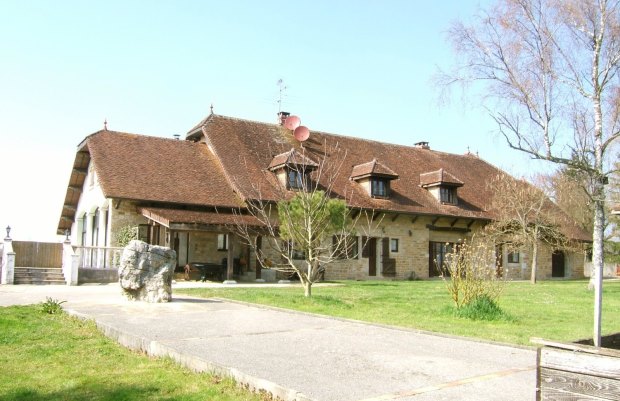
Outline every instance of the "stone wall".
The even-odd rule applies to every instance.
[[[118,242],[116,238],[115,233],[123,227],[128,226],[137,226],[141,224],[148,224],[148,219],[137,212],[137,207],[136,203],[131,201],[110,199],[110,207],[109,209],[111,222],[110,227],[111,231],[110,242],[110,246],[114,247],[118,246]]]
[[[376,276],[369,276],[369,259],[362,257],[362,237],[364,230],[360,226],[357,230],[359,255],[355,258],[335,261],[326,267],[326,280],[408,279],[413,277],[424,279],[429,277],[429,241],[435,242],[456,243],[470,239],[472,235],[482,228],[482,224],[477,221],[473,222],[467,219],[441,218],[436,221],[434,217],[388,214],[376,220],[374,230],[368,235],[377,239],[377,250]],[[189,236],[189,246],[188,261],[218,263],[227,257],[227,251],[217,249],[217,232],[191,232]],[[137,213],[135,202],[109,200],[109,209],[111,224],[110,229],[112,234],[125,225],[147,224],[147,219]],[[529,279],[530,267],[528,252],[521,252],[520,262],[515,264],[507,264],[507,251],[504,249],[503,264],[505,275],[511,279]],[[398,239],[398,252],[390,252],[389,258],[396,260],[396,275],[387,277],[383,275],[381,238]],[[567,278],[583,278],[584,260],[582,255],[566,253],[565,261]],[[551,258],[552,250],[542,245],[539,250],[538,279],[550,279],[552,274]],[[280,263],[279,257],[266,245],[267,239],[263,237],[263,248],[265,255],[276,263]],[[427,226],[432,224],[441,227],[450,227],[454,229],[470,229],[470,232],[428,230]],[[233,254],[235,258],[246,257],[245,247],[236,242]],[[255,254],[251,252],[249,270],[255,271]],[[115,236],[111,234],[111,246],[116,246]]]

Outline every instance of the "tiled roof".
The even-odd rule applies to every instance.
[[[115,198],[196,205],[209,205],[223,207],[238,207],[242,204],[229,185],[218,161],[204,143],[198,143],[103,130],[94,134],[87,139],[84,145],[88,150],[104,195],[109,198]]]
[[[93,162],[105,197],[143,201],[150,204],[191,205],[224,208],[240,208],[246,199],[260,198],[268,201],[281,199],[282,190],[274,173],[269,170],[287,154],[302,155],[313,163],[320,162],[322,167],[311,173],[315,180],[319,170],[323,173],[322,179],[333,174],[333,194],[347,200],[351,207],[389,212],[491,220],[494,214],[488,210],[493,191],[487,184],[502,171],[474,155],[459,155],[412,147],[312,131],[308,140],[301,143],[296,140],[290,131],[278,125],[227,117],[211,114],[188,134],[188,140],[184,141],[109,131],[100,131],[86,138],[78,150],[75,167],[81,171],[89,160]],[[421,180],[428,172],[441,175],[440,180],[454,184],[466,184],[458,190],[459,205],[442,205],[425,189],[420,186],[421,182],[430,182],[438,177]],[[352,175],[372,172],[399,177],[390,184],[390,197],[386,199],[370,197],[362,185],[350,179]],[[72,190],[68,190],[67,204],[74,202]],[[187,219],[194,214],[184,211],[180,219]],[[177,218],[168,211],[165,217],[173,220]],[[451,175],[448,171],[458,172],[458,178]],[[73,186],[81,184],[72,178]],[[73,208],[69,205],[67,214]]]
[[[268,169],[275,156],[283,154],[292,148],[318,161],[323,157],[327,158],[326,166],[339,166],[332,185],[334,195],[346,199],[351,207],[370,209],[379,211],[477,219],[493,219],[493,213],[488,211],[494,190],[486,184],[503,172],[475,155],[459,155],[408,146],[398,145],[315,131],[311,131],[309,139],[301,143],[294,138],[290,131],[278,125],[215,115],[211,115],[203,128],[205,140],[221,161],[223,167],[230,177],[235,177],[235,184],[240,195],[244,199],[260,197],[264,200],[278,200],[281,196],[277,181]],[[352,171],[375,159],[400,178],[391,183],[391,196],[387,199],[369,197],[367,191],[359,183],[350,180]],[[425,189],[420,186],[420,176],[433,171],[444,182],[463,186],[458,190],[459,205],[441,204]],[[458,171],[458,178],[447,172]],[[582,233],[574,238],[588,237]]]
[[[302,166],[306,168],[315,168],[319,165],[301,153],[292,148],[292,149],[288,151],[275,156],[273,158],[268,167],[270,171],[286,166]]]
[[[440,168],[439,170],[420,174],[420,184],[422,187],[426,187],[438,185],[457,186],[462,186],[465,184],[452,174],[448,173],[444,168]]]
[[[351,175],[350,179],[358,179],[363,177],[372,176],[376,176],[385,177],[389,178],[394,179],[398,178],[398,174],[386,166],[377,161],[377,159],[373,159],[372,161],[354,166]]]

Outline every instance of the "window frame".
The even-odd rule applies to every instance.
[[[217,235],[217,250],[220,251],[227,251],[228,249],[228,235],[219,233]]]
[[[455,187],[445,186],[440,186],[439,193],[440,191],[440,202],[446,204],[456,205],[458,200],[457,193],[457,191]]]
[[[303,171],[288,167],[286,173],[286,184],[288,190],[303,190],[306,184],[306,175]]]
[[[519,251],[513,251],[507,253],[507,263],[512,264],[516,264],[521,263],[521,256]]]
[[[398,253],[399,251],[399,239],[397,238],[390,238],[390,253]]]
[[[335,249],[340,242],[342,235],[333,235],[332,240],[333,251],[336,259],[343,260],[355,259],[359,259],[360,254],[359,249],[359,241],[358,236],[349,235],[345,237],[344,246],[340,249]]]
[[[370,182],[370,193],[372,197],[377,198],[388,198],[390,195],[390,187],[389,180],[379,177],[371,177]]]

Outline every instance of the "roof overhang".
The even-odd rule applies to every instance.
[[[240,225],[258,228],[265,226],[260,221],[253,216],[239,213],[223,213],[216,212],[166,208],[141,207],[137,211],[150,220],[175,231],[232,231],[235,227]]]

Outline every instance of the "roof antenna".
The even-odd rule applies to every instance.
[[[282,99],[284,91],[288,88],[284,83],[283,79],[279,78],[281,79],[278,79],[277,84],[279,88],[279,97],[277,101],[278,105],[278,114],[280,114],[281,110],[282,103]]]
[[[107,125],[107,118],[105,118],[104,121],[104,130],[106,131],[108,130]]]
[[[210,113],[211,115],[214,114],[214,110],[213,112],[214,107],[213,103],[211,103],[210,108]]]

